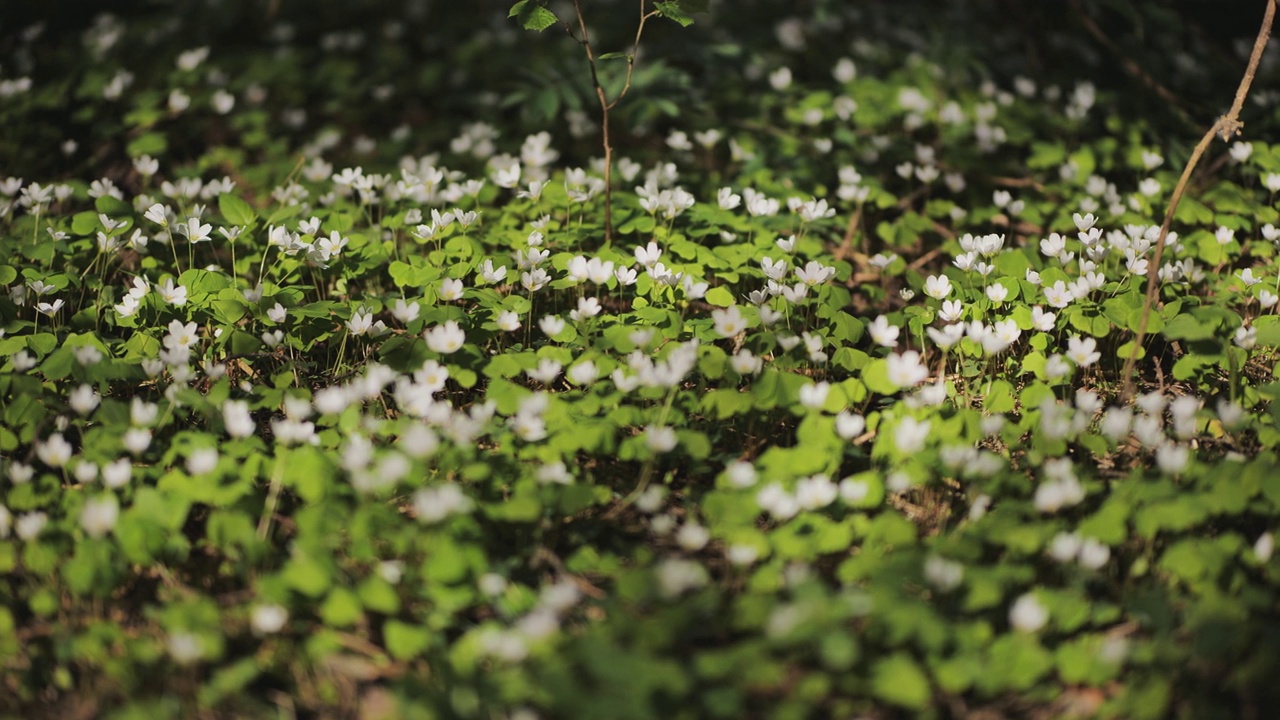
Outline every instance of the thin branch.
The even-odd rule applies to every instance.
[[[1133,376],[1138,355],[1145,340],[1151,310],[1159,295],[1159,271],[1166,240],[1175,212],[1197,163],[1217,135],[1225,141],[1241,132],[1243,124],[1238,117],[1246,98],[1270,35],[1275,15],[1277,0],[1267,0],[1266,11],[1245,72],[1228,113],[1220,117],[1208,130],[1194,149],[1173,193],[1155,244],[1155,251],[1149,269],[1143,310],[1130,355],[1126,360],[1122,373],[1123,385],[1120,397],[1122,403],[1132,398],[1134,390]]]
[[[602,142],[604,154],[605,210],[605,245],[610,244],[612,237],[612,175],[613,151],[610,135],[610,112],[625,96],[631,88],[636,56],[644,28],[648,19],[657,15],[656,11],[645,13],[646,0],[639,0],[640,18],[631,52],[627,57],[628,65],[624,85],[615,98],[610,102],[600,79],[595,55],[591,45],[580,0],[572,0],[577,18],[580,35],[579,41],[584,47],[589,64],[592,82],[601,108]],[[573,36],[572,29],[565,23],[565,28],[569,35]]]
[[[642,34],[647,20],[657,15],[656,11],[645,13],[645,0],[640,0],[640,19],[631,51],[627,58],[628,66],[624,84],[618,95],[609,103],[607,109],[612,110],[625,96],[629,91],[631,87],[634,69]]]

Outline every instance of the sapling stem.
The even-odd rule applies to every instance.
[[[1158,235],[1152,260],[1150,265],[1142,313],[1135,336],[1133,349],[1126,361],[1122,371],[1123,383],[1120,399],[1125,402],[1132,398],[1135,388],[1133,378],[1136,362],[1146,335],[1150,314],[1159,294],[1159,271],[1166,240],[1175,212],[1198,161],[1216,136],[1220,136],[1224,141],[1240,133],[1243,125],[1238,117],[1247,96],[1262,55],[1268,43],[1274,19],[1277,0],[1267,0],[1263,22],[1255,41],[1245,73],[1238,88],[1232,105],[1228,113],[1220,117],[1206,132],[1194,149],[1176,185]]]
[[[277,507],[283,478],[284,462],[281,455],[276,455],[272,475],[270,481],[268,495],[257,529],[257,535],[260,540],[265,540],[273,517]]]

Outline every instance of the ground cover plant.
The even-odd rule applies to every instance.
[[[1274,536],[1280,516],[1276,370],[1280,169],[1275,54],[1264,52],[1235,127],[1223,122],[1270,3],[1240,3],[1243,29],[1206,24],[1190,5],[1133,10],[1127,3],[1076,3],[1031,12],[1018,3],[651,2],[313,3],[160,3],[119,15],[87,3],[69,24],[17,6],[0,15],[0,503],[0,713],[17,717],[702,718],[1265,717],[1280,657]],[[1182,172],[1207,129],[1228,130],[1205,151],[1161,233]]]

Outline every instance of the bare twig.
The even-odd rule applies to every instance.
[[[610,244],[612,233],[612,169],[613,151],[610,135],[610,112],[626,95],[631,87],[637,52],[646,22],[651,18],[657,15],[656,11],[646,12],[646,0],[640,0],[640,18],[631,51],[627,57],[627,70],[623,87],[613,99],[609,100],[599,77],[595,53],[591,46],[580,0],[573,0],[580,36],[577,40],[583,47],[587,56],[592,82],[601,108],[602,140],[604,153],[605,209],[605,242]],[[566,24],[565,28],[572,38],[572,30]]]
[[[1197,163],[1215,137],[1219,136],[1225,141],[1240,133],[1243,125],[1238,116],[1243,106],[1271,32],[1275,14],[1277,0],[1267,0],[1264,18],[1258,34],[1244,75],[1238,88],[1230,110],[1211,126],[1194,149],[1174,190],[1155,245],[1155,250],[1148,274],[1143,310],[1130,355],[1126,360],[1122,373],[1123,383],[1120,399],[1125,402],[1132,398],[1134,390],[1134,371],[1138,355],[1145,339],[1151,310],[1159,295],[1159,270],[1166,240],[1175,212]]]

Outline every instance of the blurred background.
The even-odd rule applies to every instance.
[[[281,142],[296,150],[319,140],[357,158],[374,140],[382,151],[425,153],[449,143],[462,123],[479,122],[518,132],[551,131],[571,160],[599,154],[593,128],[598,113],[581,50],[560,27],[539,33],[521,30],[507,15],[510,0],[361,0],[349,2],[303,2],[299,0],[196,0],[113,3],[61,0],[2,3],[0,14],[0,174],[56,179],[91,172],[113,173],[163,138],[163,150],[172,161],[197,162],[213,148],[235,146],[248,153]],[[1229,105],[1265,6],[1259,0],[1182,0],[1158,3],[1087,0],[1030,3],[1017,0],[795,0],[716,0],[690,29],[656,18],[646,29],[632,93],[617,111],[617,143],[622,149],[658,147],[669,128],[726,127],[754,119],[767,72],[786,65],[797,83],[828,81],[837,58],[852,57],[862,77],[890,74],[919,58],[941,70],[941,84],[991,83],[1006,89],[1018,77],[1065,88],[1087,79],[1109,95],[1109,114],[1146,116],[1155,132],[1193,139]],[[583,6],[597,52],[625,51],[634,33],[638,4],[632,0],[585,0]],[[1259,81],[1245,121],[1274,117],[1274,83]],[[219,89],[261,112],[224,116],[205,111]],[[182,53],[208,47],[208,55],[190,70],[178,65]],[[602,62],[607,83],[619,83],[625,62]],[[175,112],[170,96],[176,88],[189,98],[189,106]],[[572,4],[553,0],[549,6],[567,20]],[[1265,77],[1274,77],[1275,57],[1267,57]]]

